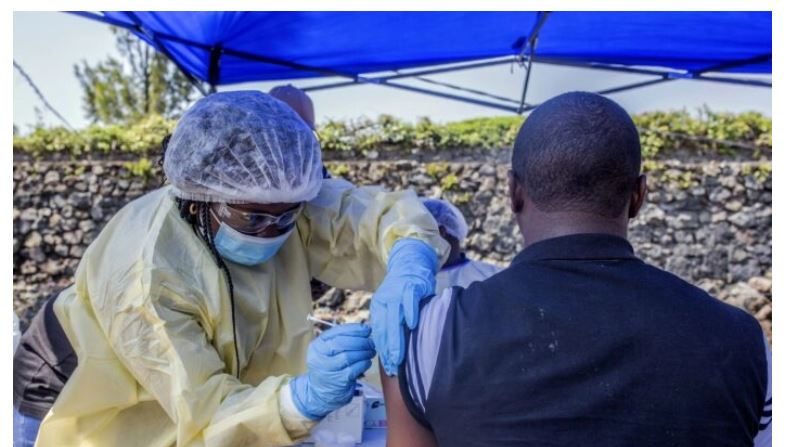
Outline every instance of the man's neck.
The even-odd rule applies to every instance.
[[[519,216],[518,220],[525,248],[537,242],[548,239],[576,234],[595,233],[607,234],[627,238],[627,220],[620,218],[608,218],[592,214],[579,212],[558,212],[548,213],[538,211]]]

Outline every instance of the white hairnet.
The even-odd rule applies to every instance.
[[[461,212],[454,205],[447,201],[439,199],[422,199],[422,202],[435,219],[439,226],[443,226],[447,232],[461,242],[467,237],[468,231],[468,226]]]
[[[174,186],[174,194],[183,199],[205,201],[221,201],[231,203],[293,203],[311,200],[317,195],[322,181],[322,163],[319,145],[312,131],[290,107],[268,95],[257,91],[235,91],[212,94],[197,101],[180,119],[170,140],[165,155],[164,170],[167,177]]]

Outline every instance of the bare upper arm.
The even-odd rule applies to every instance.
[[[387,422],[388,428],[387,447],[437,447],[437,442],[433,434],[416,420],[408,410],[401,394],[398,377],[388,377],[382,369],[380,373],[386,407]]]

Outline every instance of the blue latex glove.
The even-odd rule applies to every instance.
[[[381,363],[387,375],[391,376],[396,375],[399,366],[404,358],[405,348],[403,321],[411,330],[417,326],[419,318],[420,300],[435,294],[435,276],[438,265],[438,259],[435,250],[424,242],[413,239],[402,239],[394,245],[389,256],[387,274],[372,298],[370,320],[372,328],[372,338],[379,355]]]
[[[370,333],[369,326],[358,324],[343,324],[327,330],[311,343],[308,349],[306,361],[308,373],[295,377],[290,383],[291,396],[296,407],[305,416],[313,420],[317,420],[350,402],[353,396],[357,378],[371,366],[371,360],[375,354],[374,346],[369,337]]]

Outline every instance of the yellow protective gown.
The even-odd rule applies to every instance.
[[[426,241],[444,258],[449,248],[440,237],[435,222],[411,191],[389,193],[375,187],[356,187],[342,180],[324,180],[319,196],[307,204],[294,232],[274,258],[259,266],[249,267],[228,262],[234,288],[241,380],[236,378],[229,286],[204,242],[179,215],[168,187],[150,193],[122,208],[90,246],[79,264],[74,286],[64,291],[56,301],[55,312],[78,356],[78,366],[42,424],[36,446],[286,446],[308,433],[291,433],[284,427],[280,412],[278,391],[292,376],[304,372],[306,350],[313,333],[305,317],[311,310],[310,277],[343,288],[373,290],[383,278],[389,250],[399,238],[410,237]]]

